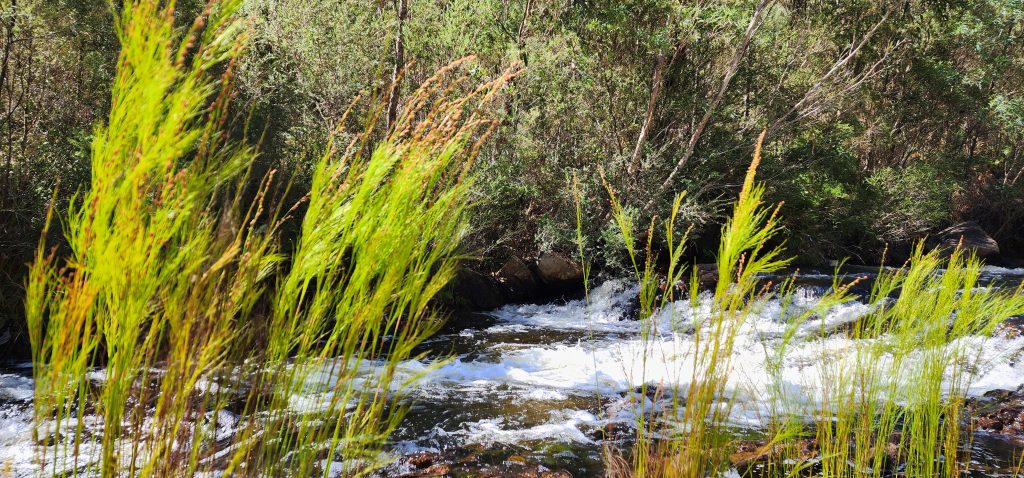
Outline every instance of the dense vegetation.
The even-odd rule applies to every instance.
[[[643,365],[661,313],[676,327],[676,304],[689,305],[693,328],[670,332],[694,337],[685,389],[640,384],[636,400],[667,396],[667,408],[637,408],[630,447],[607,446],[602,457],[611,476],[716,476],[734,466],[735,430],[728,382],[739,332],[768,300],[779,300],[781,347],[765,358],[765,369],[778,374],[790,338],[828,307],[855,300],[839,277],[807,311],[789,316],[792,282],[776,287],[762,279],[792,264],[846,256],[876,262],[890,244],[910,259],[902,268],[880,269],[859,315],[838,332],[856,341],[838,362],[823,356],[808,365],[829,384],[803,410],[778,377],[762,392],[772,415],[757,457],[768,457],[764,476],[882,476],[897,468],[908,476],[957,476],[969,462],[970,425],[963,418],[981,338],[1024,309],[1023,288],[980,287],[981,262],[964,249],[927,251],[920,237],[956,220],[975,219],[1002,241],[1006,261],[1020,245],[1024,122],[1022,5],[1009,1],[833,3],[829,2],[508,2],[399,0],[393,3],[244,0],[114,2],[9,0],[4,6],[0,84],[3,208],[4,332],[26,331],[33,365],[32,468],[41,476],[192,476],[206,472],[258,476],[361,476],[389,462],[382,448],[406,412],[405,393],[417,377],[444,363],[416,348],[441,325],[434,308],[469,251],[483,268],[542,251],[574,251],[589,285],[591,264],[635,276]],[[714,257],[715,282],[703,292],[693,258]],[[812,438],[821,458],[809,461],[797,448]]]
[[[229,122],[235,135],[260,144],[261,171],[276,168],[281,181],[293,180],[292,200],[310,190],[313,166],[336,124],[358,96],[348,126],[364,123],[376,97],[389,103],[380,121],[394,122],[400,101],[440,67],[472,53],[472,82],[491,78],[517,63],[524,69],[493,106],[503,119],[475,166],[480,178],[470,251],[499,265],[507,255],[573,248],[574,212],[568,180],[575,174],[589,197],[599,191],[598,170],[620,191],[624,207],[640,221],[666,213],[677,191],[691,191],[680,211],[682,222],[695,224],[696,254],[710,257],[726,197],[734,197],[758,131],[768,128],[762,172],[768,183],[767,199],[786,201],[785,225],[792,249],[804,263],[844,257],[875,263],[886,245],[907,250],[910,241],[958,220],[977,220],[1007,251],[1019,250],[1024,211],[1022,187],[1024,120],[1024,7],[1012,0],[825,1],[730,0],[725,2],[508,0],[283,1],[249,0],[241,7],[249,22],[251,46],[240,56]],[[4,272],[3,321],[19,314],[23,265],[36,244],[50,199],[60,211],[90,178],[88,149],[96,123],[108,113],[118,44],[108,2],[87,0],[4,0],[0,17],[0,256]],[[606,200],[588,201],[585,239],[604,264],[625,266]],[[175,13],[182,28],[205,7],[202,0],[180,0]],[[394,98],[387,98],[392,80],[400,82]]]

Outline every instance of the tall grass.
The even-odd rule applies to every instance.
[[[978,339],[990,335],[1003,320],[1024,312],[1024,297],[1020,290],[981,286],[978,282],[982,263],[959,248],[946,259],[937,251],[926,252],[920,244],[906,266],[890,271],[882,271],[876,280],[869,299],[871,312],[856,323],[848,333],[855,346],[844,360],[820,368],[825,382],[832,385],[822,391],[816,426],[824,476],[879,476],[894,465],[901,465],[908,476],[956,476],[965,471],[971,430],[965,429],[963,413],[967,393],[980,363],[983,342]]]
[[[108,123],[97,130],[92,146],[91,188],[76,200],[62,221],[71,253],[63,264],[40,248],[28,280],[26,306],[35,363],[37,435],[52,453],[39,460],[55,474],[68,466],[111,476],[124,467],[130,474],[151,475],[170,464],[190,393],[203,373],[219,366],[232,339],[259,296],[259,283],[276,259],[266,239],[244,228],[232,234],[213,211],[216,204],[231,212],[241,205],[225,199],[255,154],[251,149],[225,141],[220,131],[233,60],[239,53],[244,27],[232,16],[240,1],[231,0],[215,4],[183,35],[174,30],[172,7],[153,2],[133,2],[123,7],[115,28],[122,45]],[[89,378],[94,366],[106,367],[102,387],[94,388]],[[85,432],[88,420],[101,419],[104,431],[97,436]],[[159,387],[150,387],[157,365],[162,369]],[[228,73],[217,78],[210,70],[226,63]],[[73,434],[59,425],[65,420],[74,420]]]
[[[398,366],[437,325],[430,302],[455,273],[459,240],[465,235],[471,161],[493,124],[476,113],[508,79],[507,73],[460,98],[451,99],[446,85],[466,82],[455,65],[427,82],[410,100],[398,125],[375,143],[373,131],[360,132],[344,149],[331,145],[316,166],[299,240],[291,251],[276,243],[282,211],[268,204],[269,177],[249,205],[239,200],[255,150],[227,140],[223,133],[234,62],[244,43],[245,23],[237,15],[241,0],[213,0],[188,31],[175,30],[173,2],[132,1],[123,4],[116,29],[122,45],[108,124],[98,129],[92,147],[91,186],[60,219],[71,250],[66,260],[41,245],[28,277],[26,306],[36,367],[35,429],[41,475],[190,476],[202,471],[247,475],[306,476],[340,470],[349,475],[362,474],[382,463],[381,445],[403,414],[397,401],[410,377],[400,377]],[[240,420],[238,427],[219,432],[233,414]]]
[[[760,163],[761,137],[731,217],[723,227],[716,263],[719,279],[711,297],[711,316],[695,321],[694,347],[686,352],[692,359],[685,387],[658,391],[670,395],[672,403],[664,421],[651,416],[637,416],[637,437],[631,453],[631,467],[612,469],[613,475],[701,477],[721,469],[728,460],[727,446],[730,438],[727,428],[733,402],[726,387],[731,368],[735,339],[740,328],[755,309],[752,305],[764,290],[759,281],[760,275],[777,271],[788,265],[780,246],[772,244],[779,231],[778,208],[767,208],[764,201],[764,186],[755,182],[756,170]],[[665,277],[656,272],[656,258],[652,251],[654,225],[648,229],[643,265],[639,265],[639,252],[635,249],[636,235],[631,219],[621,206],[613,190],[608,187],[614,217],[633,263],[635,276],[640,284],[640,319],[646,323],[641,332],[645,371],[648,347],[657,324],[650,320],[658,310],[672,310],[668,305],[676,299],[675,287],[684,279],[686,269],[682,263],[684,245],[687,235],[678,231],[677,217],[685,194],[677,195],[663,229],[668,255]],[[688,286],[689,299],[696,318],[700,301],[697,270],[692,270]],[[648,384],[641,385],[642,396],[646,396]]]
[[[789,347],[799,340],[798,331],[813,317],[854,298],[848,291],[857,282],[842,284],[837,270],[832,289],[799,315],[786,312],[794,291],[791,279],[776,287],[763,281],[764,275],[780,271],[789,263],[779,239],[779,206],[769,207],[764,202],[764,186],[756,182],[762,136],[729,220],[723,227],[716,263],[718,280],[712,291],[700,297],[696,272],[690,273],[689,301],[695,321],[690,350],[682,351],[693,359],[685,385],[656,390],[656,396],[671,398],[669,408],[657,414],[640,413],[635,416],[636,437],[631,451],[608,450],[609,475],[696,477],[715,476],[732,466],[728,456],[737,431],[729,426],[735,397],[726,385],[733,367],[735,342],[744,324],[770,297],[780,301],[787,324],[777,343],[766,349],[764,367],[775,383],[760,392],[769,409],[767,439],[753,455],[766,461],[758,476],[794,476],[812,471],[823,477],[883,476],[899,467],[909,477],[952,477],[965,471],[970,433],[964,426],[963,408],[973,376],[977,373],[983,340],[1005,319],[1024,312],[1024,294],[1019,286],[1016,290],[979,286],[982,263],[959,248],[945,259],[939,251],[926,252],[921,244],[904,267],[880,270],[867,302],[869,312],[843,332],[821,332],[822,355],[814,367],[821,384],[802,399],[783,389],[781,372]],[[653,250],[654,222],[647,230],[645,251],[636,250],[637,235],[632,220],[618,201],[614,191],[607,186],[614,216],[641,289],[639,295],[644,370],[660,310],[672,311],[675,286],[683,276],[680,234],[674,221],[683,197],[678,197],[663,230],[669,256],[664,276],[657,274]],[[845,333],[851,345],[844,356],[829,350],[833,333]],[[808,462],[804,444],[812,438],[820,454],[815,462]],[[649,395],[645,380],[640,397]],[[710,302],[709,312],[697,308]],[[817,404],[809,411],[805,403]]]

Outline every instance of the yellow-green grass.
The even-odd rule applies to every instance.
[[[787,350],[798,339],[797,332],[813,315],[826,313],[830,307],[853,299],[849,291],[854,283],[841,283],[837,268],[832,289],[802,314],[786,314],[794,289],[791,279],[777,285],[763,282],[764,275],[777,272],[789,263],[778,235],[780,205],[770,208],[763,202],[764,186],[755,181],[761,147],[761,138],[729,222],[723,227],[716,265],[718,280],[711,294],[710,317],[696,321],[692,350],[685,351],[694,358],[685,389],[660,389],[655,394],[671,398],[671,405],[659,417],[639,413],[635,418],[636,436],[631,451],[607,450],[609,476],[713,477],[733,467],[729,457],[737,431],[729,425],[734,399],[726,385],[732,366],[734,343],[741,326],[769,297],[780,301],[787,323],[779,342],[766,347],[764,368],[777,384],[760,392],[769,412],[766,441],[755,454],[764,459],[757,476],[794,476],[812,472],[821,477],[881,476],[900,464],[908,477],[950,477],[961,473],[970,461],[965,455],[971,435],[963,413],[966,397],[981,351],[970,339],[990,335],[1004,319],[1024,312],[1024,295],[1020,290],[979,286],[982,262],[958,248],[945,257],[942,251],[926,252],[922,243],[902,268],[881,269],[867,300],[869,312],[845,331],[852,345],[845,360],[821,360],[808,373],[821,375],[822,389],[813,388],[798,404],[779,387]],[[650,319],[674,299],[674,286],[684,276],[675,219],[682,195],[665,224],[664,236],[669,256],[665,275],[656,274],[651,245],[655,226],[648,227],[642,267],[632,220],[608,187],[614,215],[640,286],[640,319]],[[810,463],[801,447],[811,439],[817,445],[820,460]],[[692,272],[689,287],[691,307],[699,306],[697,274]],[[643,343],[651,342],[652,322],[640,330]],[[815,403],[818,408],[809,413],[804,403]],[[828,338],[823,331],[819,338],[824,348]],[[641,396],[649,394],[644,384]]]
[[[360,475],[382,464],[381,446],[403,413],[397,402],[409,381],[396,377],[397,366],[440,324],[432,313],[431,301],[456,273],[459,243],[467,231],[471,161],[493,124],[477,112],[509,78],[507,73],[454,100],[446,86],[467,81],[455,63],[412,94],[397,125],[387,133],[359,132],[341,149],[332,143],[316,166],[299,239],[292,249],[278,245],[278,227],[290,215],[267,198],[273,174],[264,179],[251,205],[240,200],[255,150],[227,139],[223,131],[234,63],[245,42],[246,22],[236,14],[242,0],[210,1],[203,15],[185,32],[174,28],[174,4],[139,0],[124,3],[116,23],[121,46],[109,121],[97,130],[92,148],[92,181],[60,222],[71,249],[65,260],[42,244],[31,268],[26,304],[36,369],[35,427],[40,475],[189,476],[205,471],[237,475],[306,476],[327,473],[330,463],[340,463],[349,475]],[[243,420],[226,440],[213,434],[222,411],[231,410]],[[296,395],[307,397],[300,408],[293,402]],[[102,369],[102,381],[89,379]]]

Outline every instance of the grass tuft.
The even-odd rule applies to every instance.
[[[325,476],[331,469],[358,476],[385,463],[381,447],[404,413],[399,400],[413,378],[399,368],[420,342],[440,325],[431,301],[456,274],[459,242],[466,235],[472,159],[495,123],[478,113],[512,74],[507,72],[454,100],[442,85],[467,81],[458,63],[439,73],[411,97],[400,120],[390,133],[361,132],[341,151],[332,143],[317,164],[299,239],[291,251],[278,245],[281,210],[266,203],[273,173],[264,179],[251,205],[240,200],[255,150],[228,140],[223,133],[234,63],[245,41],[245,22],[236,15],[242,0],[213,0],[191,29],[181,33],[173,27],[173,2],[132,1],[124,4],[116,29],[122,45],[109,120],[93,140],[91,186],[60,219],[71,250],[65,261],[41,244],[28,279],[26,307],[31,333],[36,384],[35,429],[41,475],[192,476],[201,472],[269,476]]]

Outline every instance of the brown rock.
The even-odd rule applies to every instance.
[[[505,461],[506,463],[524,465],[527,463],[527,459],[525,457],[518,455],[513,455],[508,457]]]
[[[977,420],[977,424],[981,429],[997,431],[1001,430],[1004,427],[1001,421],[993,417],[985,416],[986,417],[981,417]]]
[[[551,285],[562,286],[573,283],[582,282],[583,274],[583,269],[579,264],[558,253],[550,252],[545,252],[537,259],[537,269],[540,280],[546,284]]]
[[[717,265],[712,263],[702,263],[694,265],[698,276],[698,281],[701,286],[712,286],[718,282],[718,272]]]
[[[471,453],[458,459],[457,463],[462,464],[474,464],[480,461],[480,456]]]
[[[418,468],[425,468],[431,465],[441,457],[438,454],[424,451],[413,454],[409,457],[407,461],[409,464]]]
[[[745,440],[734,444],[736,451],[728,457],[735,467],[744,467],[758,463],[782,458],[793,450],[789,450],[780,443],[771,444],[762,440]],[[816,439],[802,439],[797,444],[796,452],[800,460],[808,460],[817,456],[818,444]]]
[[[976,223],[972,221],[967,221],[952,226],[943,230],[936,234],[934,240],[929,241],[931,246],[948,253],[959,247],[966,251],[975,253],[979,257],[988,257],[997,255],[1001,252],[998,243],[990,236]]]
[[[765,441],[745,440],[734,444],[736,451],[728,457],[734,466],[741,467],[766,460],[772,456],[773,448]]]
[[[537,292],[538,280],[528,265],[520,259],[514,257],[505,263],[495,275],[496,279],[505,287],[506,296],[513,302],[520,302],[529,300],[535,296]]]
[[[434,464],[425,470],[421,476],[444,476],[450,474],[450,466],[443,464]]]

